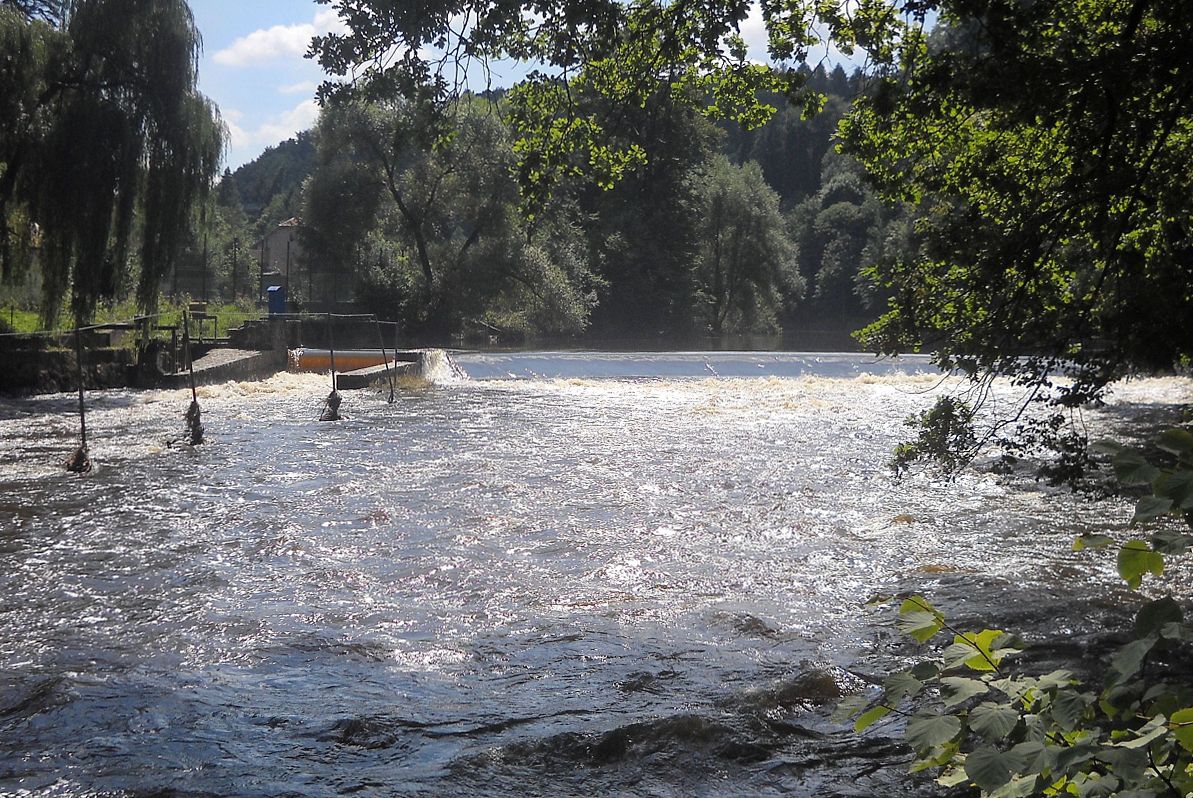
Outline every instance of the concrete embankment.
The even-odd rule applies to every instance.
[[[11,393],[48,393],[73,390],[78,386],[78,367],[75,352],[69,349],[44,347],[40,348],[14,348],[0,349],[0,391]],[[84,387],[88,389],[100,389],[124,387],[129,384],[129,373],[134,367],[134,351],[122,348],[99,347],[88,349],[84,355],[82,368]]]
[[[193,362],[195,384],[209,384],[233,381],[246,381],[266,378],[286,368],[286,352],[248,350],[225,348],[211,349]],[[159,387],[180,388],[189,386],[190,374],[186,369],[155,378],[151,381]]]

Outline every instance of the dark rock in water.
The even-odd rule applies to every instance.
[[[710,620],[713,625],[729,629],[738,634],[749,637],[764,638],[775,638],[779,636],[780,632],[762,619],[748,613],[741,613],[720,611],[712,614]]]
[[[327,732],[316,738],[322,742],[327,742],[373,750],[392,747],[398,742],[398,736],[389,724],[380,719],[366,717],[354,718],[340,720]]]
[[[762,762],[770,756],[770,749],[766,744],[748,737],[728,725],[698,715],[686,714],[623,726],[598,734],[563,733],[532,743],[516,743],[502,749],[500,757],[505,763],[522,766],[568,767],[571,762],[597,767],[634,760],[645,760],[660,755],[674,756],[697,751],[702,758],[712,757],[737,762]]]
[[[63,699],[56,695],[62,680],[56,677],[45,677],[17,683],[0,683],[0,717],[26,716],[36,714],[44,709],[61,703]]]
[[[666,688],[664,682],[676,678],[679,674],[675,671],[662,671],[657,674],[643,671],[629,674],[625,679],[617,683],[618,689],[625,693],[635,693],[639,692],[662,693]]]
[[[761,687],[753,688],[726,700],[724,704],[758,712],[767,712],[775,710],[809,709],[822,706],[835,704],[844,694],[857,688],[857,684],[850,684],[843,690],[842,681],[857,682],[856,678],[842,671],[830,669],[813,668],[800,674],[794,679],[781,681]]]

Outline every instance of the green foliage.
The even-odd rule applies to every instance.
[[[777,328],[777,318],[785,302],[791,302],[802,293],[802,286],[794,267],[795,249],[786,234],[778,206],[778,196],[765,184],[759,165],[752,163],[738,168],[721,156],[699,170],[694,175],[700,193],[699,212],[704,222],[698,232],[697,291],[708,330],[718,336],[726,332],[774,332]]]
[[[14,269],[13,253],[33,253],[22,242],[34,225],[39,234],[43,293],[43,322],[50,323],[68,292],[75,319],[87,319],[100,299],[110,298],[135,277],[137,295],[143,309],[152,310],[160,282],[179,256],[189,233],[192,207],[208,190],[220,159],[224,132],[215,107],[196,90],[199,37],[189,8],[183,0],[83,0],[48,11],[49,3],[0,7],[0,78],[4,130],[0,140],[0,228],[6,275]],[[135,260],[130,254],[134,237],[140,240]]]
[[[248,215],[258,220],[256,234],[266,233],[266,228],[299,214],[302,183],[313,171],[316,158],[317,145],[314,131],[299,132],[294,138],[267,148],[260,156],[225,175],[220,187],[219,204],[223,207],[241,206]],[[271,209],[271,203],[278,206]]]
[[[608,187],[653,157],[649,147],[617,137],[620,111],[645,107],[662,95],[714,119],[730,119],[750,129],[762,125],[777,112],[771,98],[781,97],[814,112],[824,104],[824,90],[808,85],[808,71],[799,67],[827,33],[843,51],[863,46],[879,64],[895,63],[895,46],[908,22],[922,21],[928,4],[907,1],[904,14],[892,14],[887,0],[859,0],[847,12],[832,3],[763,3],[761,10],[774,67],[749,60],[741,28],[752,10],[749,2],[673,3],[661,0],[495,3],[488,0],[419,3],[416,10],[398,8],[386,0],[319,0],[336,8],[345,30],[315,38],[311,51],[333,78],[319,90],[324,102],[351,96],[366,100],[400,100],[424,106],[437,116],[459,96],[467,69],[504,57],[542,66],[510,97],[520,184],[527,209],[533,212],[551,196],[556,183],[579,176]],[[466,26],[452,26],[453,19],[467,19]],[[616,110],[603,114],[602,105]]]
[[[933,770],[943,786],[971,784],[985,796],[1140,796],[1181,798],[1193,793],[1193,684],[1189,681],[1193,630],[1180,603],[1169,596],[1145,600],[1137,610],[1130,639],[1108,658],[1101,691],[1096,694],[1066,669],[1039,675],[1008,666],[1007,659],[1021,651],[1015,637],[997,630],[966,631],[955,627],[922,596],[913,596],[901,602],[896,627],[921,643],[932,643],[942,631],[952,634],[951,643],[934,647],[929,658],[908,670],[889,675],[878,697],[847,696],[839,708],[837,719],[856,717],[857,732],[892,714],[906,718],[906,740],[916,754],[911,771]],[[1138,504],[1133,523],[1152,523],[1161,516],[1175,516],[1193,524],[1188,486],[1193,475],[1193,436],[1185,429],[1168,430],[1156,443],[1174,459],[1163,467],[1144,468],[1142,455],[1113,443],[1101,443],[1098,449],[1113,454],[1115,469],[1133,484],[1145,481],[1152,491]],[[1117,546],[1118,573],[1131,589],[1138,589],[1146,577],[1162,574],[1167,558],[1188,554],[1193,536],[1161,524],[1148,540],[1133,539],[1118,543],[1106,536],[1082,536],[1073,542],[1076,550]]]
[[[337,103],[325,108],[320,124],[318,157],[315,170],[306,186],[302,242],[307,262],[336,265],[360,278],[369,307],[382,316],[402,319],[414,332],[457,333],[478,327],[518,333],[575,332],[584,329],[598,280],[591,274],[573,219],[575,209],[562,202],[551,203],[532,224],[517,213],[517,189],[511,173],[515,153],[495,105],[468,95],[452,108],[453,131],[429,139],[425,110],[407,103]]]
[[[845,147],[861,160],[887,196],[918,203],[913,250],[881,265],[875,274],[891,292],[890,312],[861,335],[867,346],[882,352],[929,350],[941,365],[974,376],[1005,374],[1041,390],[1041,398],[1071,406],[1096,399],[1109,382],[1138,369],[1169,368],[1190,354],[1190,339],[1180,332],[1193,323],[1193,299],[1188,272],[1193,230],[1188,224],[1193,176],[1193,51],[1186,44],[1193,16],[1190,4],[1092,0],[1076,3],[971,3],[944,1],[925,4],[939,10],[940,23],[930,36],[908,34],[899,44],[904,71],[864,99],[842,127]]]
[[[859,164],[851,158],[830,151],[823,159],[822,170],[817,178],[818,190],[794,207],[789,215],[789,227],[798,249],[800,272],[812,289],[805,311],[822,320],[874,318],[871,308],[881,296],[867,278],[866,266],[899,255],[906,247],[901,226],[906,224],[903,208],[880,200],[869,186]]]
[[[916,462],[929,461],[939,464],[946,473],[952,473],[971,460],[978,443],[973,427],[974,411],[962,400],[953,396],[941,396],[932,408],[908,419],[906,425],[918,431],[915,442],[901,443],[896,447],[890,464],[897,473],[905,472]]]

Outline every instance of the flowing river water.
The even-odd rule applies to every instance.
[[[72,394],[0,401],[0,794],[63,796],[600,795],[931,795],[932,783],[908,778],[897,722],[883,723],[859,738],[828,720],[839,694],[864,689],[914,651],[897,639],[887,610],[862,606],[876,594],[916,589],[966,623],[994,616],[1044,643],[1096,637],[1105,621],[1096,597],[1113,578],[1105,557],[1069,551],[1079,530],[1124,530],[1130,507],[1122,500],[1091,500],[978,468],[949,483],[920,475],[896,481],[884,464],[908,417],[949,387],[921,361],[877,365],[857,356],[576,354],[462,355],[472,378],[403,392],[392,406],[374,391],[345,393],[343,422],[317,422],[328,378],[293,374],[199,389],[209,442],[194,449],[165,446],[181,432],[189,391],[97,392],[88,395],[93,474],[80,478],[60,470],[78,434]],[[1109,409],[1086,420],[1097,431],[1189,399],[1189,382],[1173,378],[1131,382]]]

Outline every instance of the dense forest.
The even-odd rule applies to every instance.
[[[620,115],[621,135],[641,142],[652,155],[611,187],[576,178],[561,181],[530,220],[522,212],[505,91],[461,97],[452,109],[456,129],[450,141],[430,148],[419,137],[414,111],[396,102],[326,108],[317,128],[269,149],[255,160],[225,174],[217,187],[209,247],[220,270],[219,285],[228,291],[234,256],[247,275],[252,256],[243,245],[233,254],[233,240],[253,242],[286,218],[302,218],[303,268],[334,269],[349,276],[360,305],[425,337],[497,335],[511,341],[534,335],[677,339],[804,330],[836,332],[835,341],[877,317],[883,299],[861,275],[862,268],[905,240],[906,214],[899,204],[884,203],[868,188],[857,162],[837,152],[833,139],[839,122],[861,87],[861,74],[850,76],[839,66],[807,72],[809,86],[827,95],[824,109],[809,119],[777,94],[767,99],[777,110],[769,122],[753,130],[729,121],[713,122],[685,105],[659,101]],[[290,297],[300,307],[317,301],[298,280]],[[202,257],[198,240],[190,256]]]

